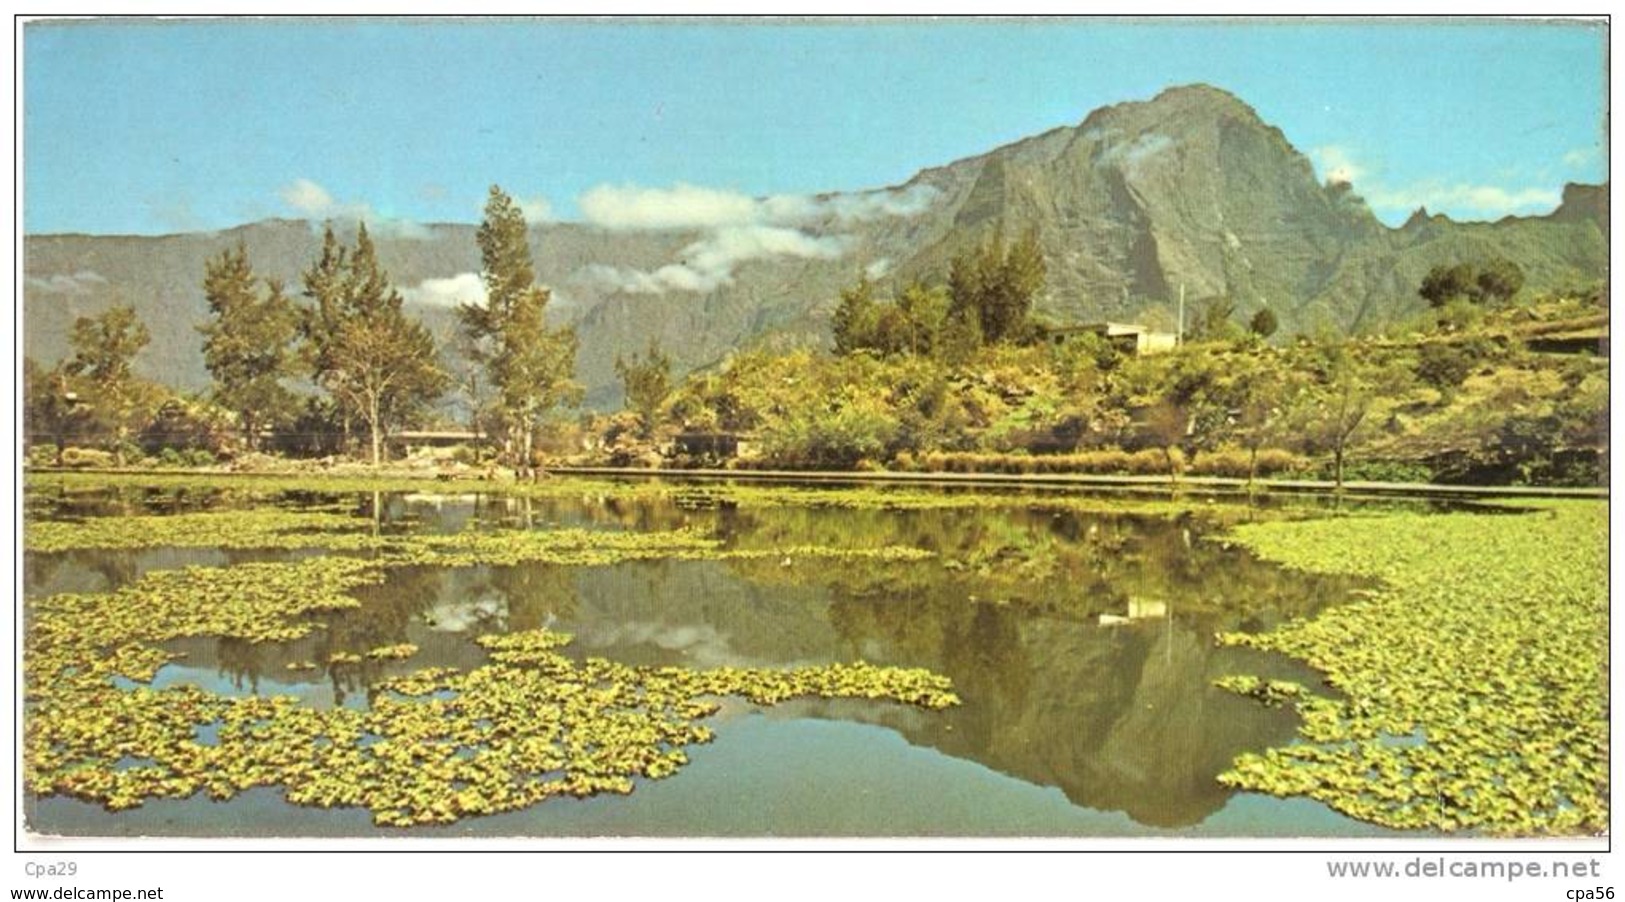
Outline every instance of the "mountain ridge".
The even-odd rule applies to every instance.
[[[1310,161],[1238,96],[1209,85],[1185,85],[1090,111],[1083,119],[942,165],[927,167],[895,186],[803,196],[800,219],[751,222],[777,230],[774,241],[732,249],[715,227],[625,229],[568,221],[532,226],[538,280],[555,288],[554,318],[574,325],[582,338],[577,370],[595,407],[618,402],[613,361],[657,338],[683,371],[756,343],[827,344],[828,318],[840,288],[870,269],[885,287],[912,278],[941,281],[952,257],[992,235],[1037,231],[1051,275],[1035,312],[1055,322],[1143,318],[1171,325],[1171,307],[1182,290],[1191,303],[1226,295],[1244,318],[1265,305],[1275,310],[1285,331],[1329,326],[1354,331],[1422,310],[1414,288],[1432,265],[1502,255],[1524,266],[1531,291],[1605,276],[1607,186],[1570,185],[1551,214],[1462,223],[1421,209],[1397,229],[1382,224],[1348,183],[1317,181]],[[293,289],[318,252],[321,226],[304,219],[274,218],[214,231],[155,236],[29,235],[24,238],[24,337],[26,353],[46,362],[62,357],[73,318],[130,301],[155,335],[137,364],[138,371],[191,391],[208,386],[195,325],[207,319],[201,286],[204,261],[242,240],[257,273],[284,280]],[[474,223],[382,224],[372,228],[382,264],[442,338],[454,328],[449,304],[426,302],[425,283],[478,272]],[[708,253],[725,261],[695,292],[657,283],[656,274],[690,275]]]

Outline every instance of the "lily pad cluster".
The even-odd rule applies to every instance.
[[[147,682],[156,667],[134,666],[133,661],[161,665],[170,655],[154,646],[170,639],[211,636],[245,640],[252,643],[293,641],[310,634],[317,626],[307,615],[358,607],[361,603],[348,593],[359,586],[383,581],[383,570],[374,563],[355,558],[331,557],[288,563],[249,563],[226,568],[196,567],[148,573],[137,582],[110,593],[65,593],[30,601],[25,608],[24,667],[25,698],[33,699],[49,692],[65,677],[103,672]]]
[[[25,545],[29,551],[50,552],[84,548],[125,549],[172,547],[198,547],[240,549],[269,548],[318,548],[355,550],[373,547],[378,543],[370,533],[370,521],[340,513],[321,511],[294,511],[271,508],[91,518],[76,521],[58,520],[29,520],[24,527]]]
[[[575,566],[607,565],[629,561],[668,559],[756,560],[841,559],[897,562],[930,559],[931,552],[908,546],[837,547],[813,545],[747,549],[725,548],[723,542],[689,529],[643,532],[564,528],[542,529],[471,529],[449,534],[376,534],[366,518],[331,512],[290,511],[264,508],[29,523],[25,532],[25,547],[32,552],[54,552],[78,549],[119,550],[162,547],[213,547],[239,549],[319,549],[373,554],[375,564],[384,566],[417,565],[445,567],[508,566],[531,562]]]
[[[172,657],[160,644],[181,637],[220,636],[254,643],[294,641],[323,628],[315,616],[360,605],[351,591],[383,580],[389,568],[418,565],[461,566],[539,561],[578,566],[648,558],[782,555],[786,550],[736,552],[694,532],[636,533],[548,530],[381,537],[354,528],[356,518],[271,511],[226,512],[69,523],[27,536],[30,550],[199,543],[234,533],[233,547],[335,547],[369,554],[152,572],[110,593],[55,595],[30,601],[26,610],[24,780],[29,792],[74,796],[119,811],[155,798],[230,797],[255,786],[280,787],[295,805],[367,807],[381,826],[439,824],[528,806],[552,797],[632,792],[638,781],[668,777],[689,761],[684,748],[713,738],[699,720],[717,712],[718,696],[738,696],[763,705],[803,696],[891,700],[935,710],[959,703],[948,680],[927,671],[856,664],[789,669],[633,667],[595,658],[579,662],[560,652],[571,637],[543,630],[480,637],[491,663],[465,672],[432,667],[378,683],[369,709],[317,709],[290,697],[228,697],[185,686],[155,688],[149,684]],[[329,667],[410,658],[416,646],[399,644],[328,651]],[[920,552],[882,547],[828,552],[907,561]],[[291,668],[315,669],[315,661],[296,661]],[[813,556],[820,549],[791,549],[796,556]]]
[[[222,800],[254,786],[280,786],[295,805],[367,807],[381,826],[439,823],[522,808],[555,796],[632,792],[637,780],[668,777],[689,761],[683,747],[712,740],[712,731],[695,722],[718,710],[709,697],[736,694],[763,705],[801,696],[891,699],[937,710],[958,703],[947,680],[924,671],[856,665],[776,671],[736,668],[713,671],[631,667],[593,658],[582,664],[556,652],[570,637],[537,631],[484,638],[494,663],[463,673],[445,668],[428,669],[379,684],[382,694],[368,711],[311,709],[288,697],[226,698],[188,687],[116,689],[100,672],[65,681],[41,698],[27,720],[25,780],[33,792],[69,794],[120,811],[152,798],[185,797],[201,792]],[[130,672],[150,678],[153,668],[146,662]]]
[[[419,649],[415,644],[403,642],[385,646],[376,647],[367,651],[365,656],[369,659],[376,660],[403,660],[416,654]]]
[[[1213,682],[1219,688],[1256,699],[1268,707],[1280,707],[1289,702],[1310,697],[1310,691],[1300,683],[1276,680],[1267,680],[1249,675],[1223,677]]]
[[[1261,635],[1225,634],[1221,642],[1282,652],[1312,664],[1342,698],[1301,695],[1295,701],[1304,718],[1301,743],[1238,758],[1220,782],[1247,790],[1315,798],[1354,817],[1397,828],[1466,829],[1496,834],[1593,833],[1608,827],[1608,596],[1606,504],[1590,502],[1544,502],[1528,513],[1512,516],[1395,514],[1245,525],[1233,537],[1267,558],[1300,568],[1381,578],[1382,587],[1362,599]],[[1255,695],[1255,683],[1230,682],[1227,687]]]
[[[859,510],[929,510],[1015,507],[1170,516],[1195,513],[1213,514],[1212,499],[1118,492],[1111,497],[1061,493],[1049,488],[1026,491],[940,490],[927,486],[891,485],[791,486],[749,481],[727,482],[642,481],[566,476],[534,482],[463,480],[453,482],[395,477],[204,473],[183,474],[54,472],[25,474],[29,490],[102,491],[109,489],[166,489],[217,493],[240,502],[275,497],[287,492],[319,492],[332,495],[386,492],[444,493],[450,490],[490,493],[512,498],[638,501],[672,501],[687,508],[709,508],[721,506],[837,508]]]

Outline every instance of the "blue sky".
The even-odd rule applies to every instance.
[[[656,189],[761,196],[877,187],[1055,126],[1075,124],[1098,105],[1149,98],[1169,85],[1206,81],[1239,95],[1313,160],[1320,174],[1347,176],[1383,220],[1396,225],[1418,204],[1465,220],[1550,211],[1565,182],[1606,179],[1605,29],[1601,25],[1464,21],[1445,23],[1057,20],[766,24],[374,19],[370,20],[31,23],[24,34],[24,231],[158,234],[220,228],[266,217],[364,216],[382,222],[475,221],[492,182],[522,199],[535,219],[579,219],[606,190]]]

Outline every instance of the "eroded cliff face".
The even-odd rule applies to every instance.
[[[1076,128],[1063,129],[948,168],[980,167],[968,190],[949,200],[961,229],[948,244],[927,253],[917,269],[929,270],[994,227],[1009,234],[1037,228],[1050,266],[1050,284],[1040,308],[1059,318],[1129,317],[1148,304],[1169,302],[1182,285],[1191,299],[1227,295],[1245,304],[1287,304],[1319,294],[1331,260],[1345,247],[1385,231],[1363,203],[1343,189],[1318,184],[1309,161],[1237,98],[1216,88],[1196,86],[1168,90],[1151,101],[1118,105],[1095,111]]]

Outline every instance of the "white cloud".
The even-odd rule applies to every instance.
[[[1441,179],[1428,179],[1397,187],[1383,184],[1379,172],[1374,172],[1358,160],[1354,152],[1344,146],[1328,145],[1312,149],[1311,153],[1325,180],[1356,183],[1360,194],[1375,212],[1402,216],[1422,207],[1460,219],[1495,219],[1508,215],[1542,214],[1550,211],[1561,201],[1560,193],[1557,189],[1527,186],[1527,179],[1543,177],[1524,173],[1525,186],[1446,181]],[[1512,169],[1501,173],[1509,181],[1519,177],[1520,170]],[[1564,157],[1565,163],[1570,161],[1571,154]]]
[[[939,196],[941,192],[930,185],[920,184],[898,191],[876,191],[851,194],[836,194],[819,202],[843,222],[868,221],[886,217],[911,218],[924,213]]]
[[[703,271],[718,271],[729,267],[736,262],[774,256],[832,259],[841,256],[849,242],[842,236],[817,237],[793,229],[770,226],[749,226],[720,229],[710,237],[683,250],[685,262]]]
[[[374,210],[370,204],[363,202],[338,202],[327,189],[310,179],[300,178],[279,190],[278,194],[285,205],[314,224],[326,220],[365,222],[372,231],[401,238],[426,238],[430,233],[422,224],[382,214]]]
[[[1594,146],[1572,149],[1563,155],[1562,162],[1566,165],[1572,167],[1583,167],[1600,156],[1600,148]]]
[[[424,305],[452,308],[464,303],[483,305],[486,300],[485,284],[479,273],[465,272],[450,277],[425,279],[416,286],[401,289],[404,300]]]
[[[611,230],[661,230],[706,229],[748,225],[802,225],[830,217],[842,222],[867,221],[884,217],[909,217],[921,214],[941,193],[930,185],[917,185],[901,190],[886,190],[824,196],[780,195],[758,198],[737,192],[720,190],[679,183],[670,188],[645,188],[634,185],[601,185],[584,192],[577,202],[587,222]]]
[[[1335,145],[1327,145],[1310,150],[1311,156],[1320,169],[1323,180],[1330,181],[1353,183],[1368,171],[1356,162],[1351,151],[1346,148]]]
[[[296,211],[314,217],[328,216],[337,206],[331,194],[320,185],[308,179],[301,178],[283,188],[279,193],[284,202]]]
[[[1366,199],[1377,209],[1408,212],[1420,207],[1466,219],[1493,218],[1514,214],[1546,213],[1555,208],[1561,200],[1560,192],[1554,189],[1529,187],[1513,189],[1492,185],[1477,185],[1466,183],[1449,184],[1433,181],[1397,189],[1373,188],[1365,192]]]
[[[550,223],[554,221],[554,215],[551,202],[541,195],[529,198],[519,198],[515,201],[527,223],[538,224]]]
[[[109,280],[92,270],[82,270],[71,274],[56,274],[46,278],[30,277],[26,279],[25,287],[41,293],[80,295],[88,294],[95,288],[107,285]]]
[[[582,193],[577,204],[589,223],[613,230],[705,228],[748,223],[759,220],[758,202],[746,195],[678,183],[670,188],[643,188],[632,185],[601,185]]]
[[[850,241],[844,236],[813,236],[794,229],[772,226],[728,226],[682,249],[679,261],[650,271],[596,264],[585,268],[577,274],[576,279],[605,289],[636,294],[653,294],[675,291],[705,293],[732,282],[735,268],[746,261],[776,257],[811,259],[835,259],[846,252]]]
[[[577,271],[572,277],[574,281],[588,284],[604,290],[634,294],[657,294],[665,292],[669,288],[652,274],[629,267],[613,266],[602,264],[591,264]]]
[[[588,223],[610,230],[698,230],[704,236],[681,250],[679,260],[650,270],[600,265],[585,266],[573,279],[605,289],[630,293],[707,292],[732,281],[735,267],[745,261],[778,257],[830,260],[844,255],[853,242],[846,234],[813,232],[888,217],[913,217],[923,212],[941,195],[939,189],[923,184],[904,189],[821,196],[783,195],[756,198],[740,193],[679,183],[669,188],[645,188],[633,185],[601,185],[582,194],[577,203]]]

